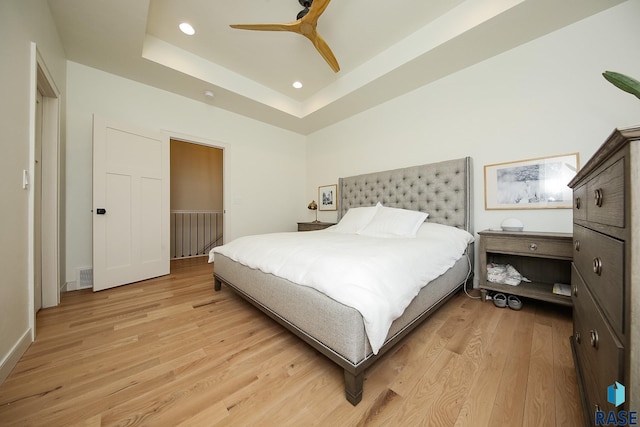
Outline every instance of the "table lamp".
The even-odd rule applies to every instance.
[[[318,223],[321,221],[318,221],[317,216],[317,212],[318,206],[314,199],[313,201],[309,203],[308,208],[309,209],[315,211],[316,219],[312,222],[314,223]]]

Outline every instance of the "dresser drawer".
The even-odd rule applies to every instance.
[[[587,183],[586,196],[587,207],[586,211],[587,215],[587,220],[602,224],[623,227],[625,226],[624,207],[624,198],[625,194],[624,183],[624,157],[601,172]]]
[[[573,257],[574,263],[597,301],[610,320],[612,326],[618,331],[623,332],[623,323],[624,315],[623,311],[624,285],[624,242],[574,224],[574,250]]]
[[[565,239],[553,238],[555,239],[547,239],[543,237],[532,237],[528,238],[520,238],[516,239],[510,238],[493,237],[485,239],[485,248],[487,252],[518,254],[528,256],[549,257],[561,259],[563,258],[570,260],[572,256],[572,240],[570,237]]]
[[[598,349],[591,346],[591,329],[583,320],[583,315],[574,314],[574,333],[573,337],[578,364],[587,402],[587,410],[592,421],[587,425],[595,425],[593,417],[596,410],[609,411],[615,410],[614,406],[607,401],[607,387],[617,381],[623,383],[622,374],[623,360],[623,348],[614,347],[609,353],[620,358],[613,362],[598,354],[602,348],[602,337],[598,335]]]
[[[587,220],[587,198],[586,196],[587,188],[586,184],[573,190],[573,200],[574,198],[573,207],[573,215],[574,219],[581,220]]]
[[[590,293],[578,273],[574,269],[572,279],[572,286],[576,289],[573,297],[574,303],[574,333],[573,337],[582,379],[584,383],[589,403],[588,412],[593,413],[597,407],[604,411],[614,410],[616,408],[607,402],[607,387],[616,381],[623,382],[624,355],[624,348],[598,309]]]

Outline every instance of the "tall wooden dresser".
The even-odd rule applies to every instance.
[[[594,425],[596,411],[640,411],[640,184],[640,127],[615,130],[569,184],[574,195],[573,263],[572,267],[573,335],[571,340],[586,419],[590,425]],[[608,402],[607,388],[617,382],[626,388],[626,402],[618,407]]]

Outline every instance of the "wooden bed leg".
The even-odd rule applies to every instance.
[[[355,406],[361,401],[363,392],[363,386],[364,372],[359,373],[361,374],[356,375],[344,369],[345,386],[346,398],[351,404]]]
[[[216,277],[214,275],[214,290],[216,291],[220,291],[221,289],[222,282]]]

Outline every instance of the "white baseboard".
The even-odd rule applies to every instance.
[[[0,385],[4,382],[18,362],[23,355],[32,343],[31,336],[32,338],[32,332],[29,328],[23,335],[19,341],[17,342],[9,353],[4,359],[0,365]]]
[[[69,282],[66,282],[63,288],[62,292],[67,292],[79,290],[84,289],[92,289],[92,285],[88,285],[80,286],[77,281],[73,281]]]

